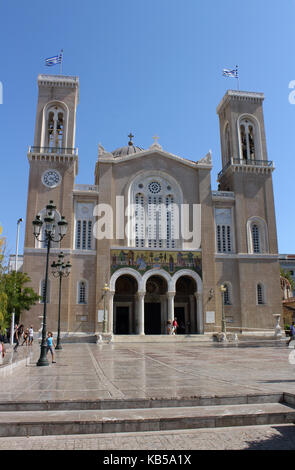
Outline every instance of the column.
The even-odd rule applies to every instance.
[[[189,297],[190,307],[190,320],[191,326],[190,331],[192,334],[196,333],[196,312],[195,303],[195,299],[194,295],[190,295]]]
[[[167,330],[167,300],[166,295],[162,295],[160,296],[161,306],[161,334],[166,334]]]
[[[138,318],[138,334],[140,335],[144,335],[144,304],[145,292],[138,292],[137,295],[137,312]]]
[[[172,323],[174,319],[174,302],[175,292],[169,292],[167,293],[168,303],[168,321],[170,320],[172,325]]]
[[[113,291],[109,291],[108,294],[107,302],[108,304],[107,310],[108,316],[108,332],[112,334],[114,333],[113,328],[113,301],[115,292]]]
[[[204,332],[203,312],[202,303],[202,294],[197,292],[193,295],[195,295],[197,306],[197,333],[199,334],[203,334]]]

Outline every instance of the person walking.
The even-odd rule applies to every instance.
[[[14,331],[14,343],[16,343],[14,347],[14,351],[16,352],[19,345],[19,339],[18,330],[18,326],[16,323]]]
[[[22,347],[25,343],[27,347],[28,346],[29,334],[29,330],[27,327],[24,331],[23,338],[23,340]]]
[[[34,332],[33,327],[32,325],[29,329],[29,346],[32,346],[34,337]]]
[[[171,321],[172,320],[168,320],[167,323],[167,334],[169,335],[173,334],[173,329]]]
[[[2,362],[5,356],[5,346],[4,341],[5,343],[5,338],[3,333],[0,333],[0,363]]]
[[[54,349],[56,345],[55,344],[53,340],[53,336],[52,332],[48,332],[47,339],[47,348],[46,355],[50,350],[52,358],[52,363],[56,363],[56,361],[54,361]]]
[[[178,325],[176,316],[173,321],[173,333],[171,333],[175,335],[177,332]]]
[[[18,329],[18,338],[19,344],[21,340],[24,333],[24,326],[25,325],[21,324]]]
[[[295,340],[295,325],[293,321],[292,324],[290,327],[290,338],[288,342],[287,343],[288,347],[290,343],[293,340]]]

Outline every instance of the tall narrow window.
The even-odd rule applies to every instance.
[[[87,302],[87,286],[85,281],[80,281],[78,285],[78,303],[81,304],[86,304]]]
[[[253,252],[255,253],[259,253],[261,252],[260,241],[260,235],[259,228],[257,224],[253,224],[251,228],[252,234],[252,238]]]
[[[231,149],[230,134],[230,130],[229,123],[227,123],[225,128],[225,132],[224,137],[225,135],[225,149],[226,161],[230,161],[231,156]]]
[[[260,283],[258,284],[257,285],[257,301],[258,305],[261,305],[265,303],[264,294],[264,288],[262,284]]]
[[[231,297],[231,291],[230,284],[226,283],[223,284],[226,289],[226,290],[223,295],[224,306],[225,305],[230,305],[232,304]]]
[[[145,214],[144,199],[144,195],[139,193],[140,194],[136,194],[135,199],[135,217],[136,221],[135,226],[135,243],[136,247],[144,247],[145,245]]]
[[[81,247],[81,220],[78,220],[76,224],[76,249],[80,249]]]

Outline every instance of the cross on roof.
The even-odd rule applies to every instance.
[[[158,144],[159,136],[156,135],[152,137],[154,140],[154,144]]]
[[[133,144],[132,139],[134,136],[131,132],[128,136],[130,140],[128,144],[131,145]]]

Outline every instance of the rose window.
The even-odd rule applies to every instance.
[[[151,182],[150,184],[149,182],[148,188],[151,193],[156,194],[160,192],[161,190],[161,185],[157,182]]]

